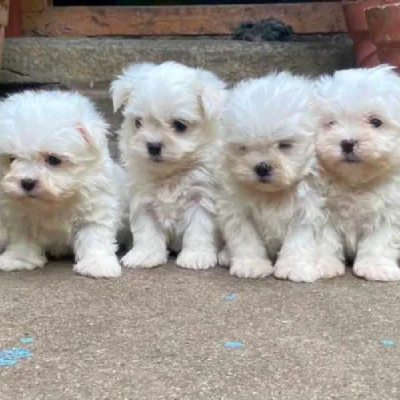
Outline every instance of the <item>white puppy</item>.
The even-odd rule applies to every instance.
[[[13,95],[0,103],[0,171],[1,177],[0,194],[1,210],[8,232],[8,244],[4,253],[0,258],[0,270],[6,271],[19,270],[30,270],[46,265],[46,253],[57,256],[67,253],[72,248],[76,256],[75,272],[94,277],[116,277],[122,272],[115,253],[117,229],[121,221],[121,200],[123,172],[110,158],[106,136],[108,127],[103,118],[98,114],[89,100],[79,94],[54,91],[28,91]]]
[[[345,255],[354,259],[354,274],[369,280],[391,281],[400,279],[400,270],[397,263],[400,247],[400,79],[389,66],[381,66],[371,69],[357,69],[337,72],[331,77],[323,77],[318,84],[321,113],[321,125],[317,139],[317,155],[321,166],[323,179],[326,186],[327,204],[330,214],[330,224],[326,225],[321,261],[326,264],[342,266]]]
[[[120,148],[123,161],[127,170],[130,189],[130,218],[135,247],[121,260],[126,267],[153,267],[167,263],[167,247],[180,252],[176,263],[181,267],[193,269],[205,269],[217,265],[217,243],[215,217],[215,190],[212,172],[216,156],[214,143],[218,126],[218,122],[224,106],[225,84],[209,71],[191,68],[171,61],[160,65],[150,64],[131,65],[113,84],[111,89],[115,111],[124,105],[124,119],[120,132]]]
[[[221,186],[217,203],[219,217],[227,247],[221,255],[220,263],[230,263],[230,273],[239,277],[253,278],[264,277],[273,273],[279,278],[300,281],[310,282],[322,277],[336,276],[336,271],[322,270],[317,264],[317,242],[324,219],[322,208],[323,200],[318,189],[314,145],[317,118],[313,108],[313,84],[306,79],[284,72],[240,83],[231,91],[226,111],[222,117],[223,127],[222,150],[218,172]],[[274,270],[271,262],[278,257]]]

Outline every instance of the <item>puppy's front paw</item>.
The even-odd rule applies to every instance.
[[[103,257],[90,257],[84,258],[74,265],[73,271],[81,275],[87,276],[95,278],[110,278],[119,277],[121,274],[121,267],[116,256],[114,255]]]
[[[179,267],[196,270],[202,269],[206,269],[210,268],[215,267],[218,261],[217,258],[217,254],[213,250],[209,251],[195,251],[188,249],[183,249],[179,255],[176,262]]]
[[[44,266],[44,262],[41,264],[28,262],[28,261],[16,259],[6,255],[2,255],[1,257],[0,255],[0,271],[10,272],[11,271],[17,271],[26,270],[30,271]]]
[[[279,279],[289,280],[293,282],[305,282],[310,283],[315,281],[322,277],[316,265],[312,263],[302,262],[294,262],[291,260],[278,259],[274,269],[274,276]]]
[[[353,271],[356,276],[361,277],[367,280],[376,281],[396,281],[400,280],[400,269],[395,261],[382,259],[383,260],[375,259],[371,259],[371,261],[365,260],[358,262],[356,261],[353,268]]]
[[[226,247],[219,253],[218,258],[218,264],[221,266],[226,267],[230,266],[231,260],[231,258],[228,250]]]
[[[151,268],[159,266],[167,263],[168,259],[168,255],[166,250],[160,250],[147,248],[133,247],[122,259],[122,264],[127,268]]]
[[[341,260],[337,258],[328,256],[320,259],[317,264],[318,269],[320,272],[322,278],[332,278],[344,275],[345,273],[345,266]]]
[[[242,278],[263,278],[273,273],[273,268],[270,260],[266,259],[233,259],[230,269],[230,274]]]

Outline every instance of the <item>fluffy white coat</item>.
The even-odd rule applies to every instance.
[[[220,185],[218,196],[218,214],[227,247],[221,254],[221,263],[230,265],[230,273],[239,277],[252,278],[264,277],[273,273],[279,278],[300,282],[312,282],[319,278],[336,276],[338,271],[329,267],[322,268],[318,263],[318,241],[325,218],[323,212],[323,198],[319,189],[314,147],[317,122],[314,106],[313,86],[310,81],[285,72],[239,83],[230,93],[227,108],[222,118],[223,128],[220,163],[217,169]],[[261,177],[257,172],[260,166],[265,169]]]
[[[0,271],[29,270],[44,266],[47,262],[46,253],[57,256],[73,251],[76,259],[75,272],[93,277],[115,277],[120,275],[121,267],[115,254],[117,230],[120,226],[123,207],[124,171],[111,160],[107,144],[107,124],[88,99],[76,93],[53,91],[29,91],[7,97],[0,105],[0,160],[1,176],[0,195],[1,209],[8,235],[8,243],[4,253],[0,257]],[[30,182],[34,189],[25,190],[23,182]]]
[[[205,269],[217,265],[217,236],[215,218],[215,182],[212,174],[216,156],[214,144],[218,127],[218,122],[224,105],[225,85],[213,73],[200,69],[195,69],[173,62],[158,65],[152,64],[131,65],[112,85],[111,89],[115,110],[123,106],[124,119],[119,135],[122,160],[127,171],[130,194],[130,222],[135,245],[121,261],[128,268],[159,266],[167,262],[167,247],[180,252],[177,261],[178,266],[193,269]]]
[[[356,69],[337,72],[332,76],[322,77],[318,84],[320,114],[321,118],[316,148],[326,195],[329,214],[329,223],[325,227],[321,262],[325,264],[343,266],[345,255],[354,260],[353,270],[355,274],[368,280],[389,281],[400,280],[400,271],[398,264],[400,244],[400,80],[391,67],[382,66],[370,69]],[[354,145],[354,151],[343,153],[342,142],[351,140]]]

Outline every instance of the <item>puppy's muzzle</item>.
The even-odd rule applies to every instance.
[[[360,161],[358,157],[355,153],[354,151],[357,144],[356,140],[351,139],[349,140],[342,140],[340,144],[343,156],[344,156],[345,161],[350,162],[356,162]]]
[[[29,179],[22,179],[20,183],[21,187],[25,192],[29,194],[34,190],[37,185],[37,180]]]
[[[272,173],[273,167],[268,164],[264,162],[259,163],[254,166],[254,171],[258,178],[260,182],[270,182]]]
[[[158,157],[161,155],[162,151],[163,144],[160,142],[148,142],[147,145],[147,149],[150,156],[154,157]]]

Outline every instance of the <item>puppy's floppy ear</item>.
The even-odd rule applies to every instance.
[[[223,112],[225,105],[226,94],[224,89],[218,89],[214,87],[204,87],[201,97],[202,105],[205,115],[207,119],[219,119]]]
[[[92,119],[86,119],[78,123],[75,127],[83,139],[88,144],[91,149],[97,150],[107,147],[107,137],[109,134],[109,125],[105,121],[100,115],[96,115],[96,118]]]
[[[135,64],[130,66],[126,69],[123,72],[116,80],[112,82],[110,89],[111,96],[112,96],[114,112],[126,105],[130,95],[135,89],[136,84],[146,78],[148,74],[156,65],[152,63],[142,63],[140,64]]]
[[[133,89],[133,85],[130,84],[128,80],[124,76],[120,76],[116,80],[112,82],[110,90],[112,96],[114,112],[118,111],[123,105],[126,105],[129,95]]]
[[[96,147],[96,143],[93,136],[89,133],[89,131],[82,125],[80,124],[76,127],[79,132],[87,144],[88,143],[90,146],[95,147]]]
[[[202,108],[207,119],[219,119],[224,111],[226,98],[226,84],[212,73],[208,71],[200,70],[200,78],[203,84],[202,86],[200,95],[199,95]]]

